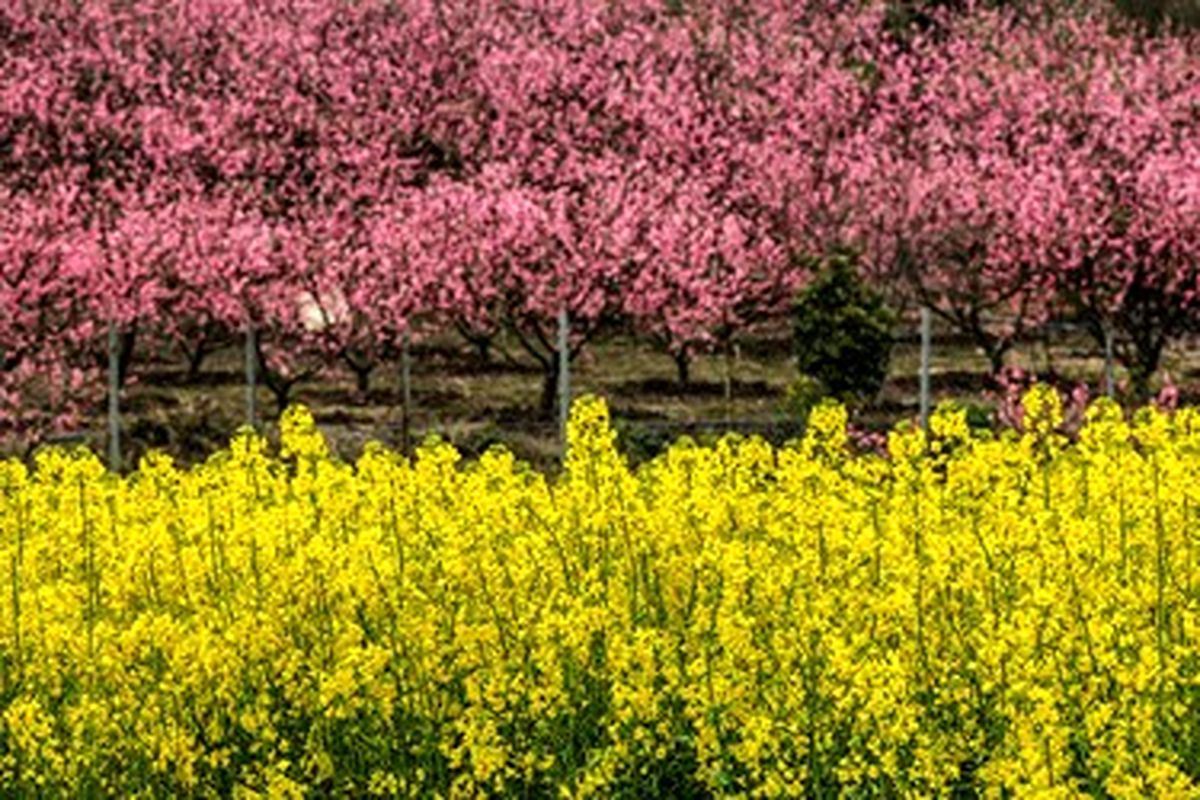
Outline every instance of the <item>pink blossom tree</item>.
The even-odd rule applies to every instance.
[[[1116,354],[1129,370],[1133,391],[1144,398],[1167,344],[1200,324],[1200,174],[1195,167],[1200,163],[1200,39],[1194,34],[1149,35],[1138,29],[1113,31],[1094,20],[1071,28],[1069,41],[1088,56],[1071,79],[1070,103],[1063,117],[1074,147],[1066,184],[1072,200],[1064,224],[1067,242],[1062,279],[1072,305],[1090,325],[1098,341],[1115,334]]]
[[[1009,12],[977,10],[966,16],[945,16],[932,34],[914,34],[880,59],[881,83],[873,98],[876,112],[861,141],[861,161],[871,167],[859,174],[859,202],[854,223],[870,276],[892,287],[903,301],[924,305],[971,339],[987,358],[993,375],[999,374],[1012,347],[1055,311],[1055,225],[1067,197],[1061,179],[1065,137],[1057,115],[1063,99],[1055,74],[1064,54],[1046,49],[1045,32]]]
[[[97,4],[81,8],[64,3],[49,3],[43,7],[15,6],[6,12],[4,28],[13,45],[0,63],[4,79],[0,97],[0,139],[7,140],[4,182],[28,207],[42,203],[58,217],[30,229],[45,237],[42,252],[57,252],[58,276],[79,293],[69,316],[59,316],[60,330],[39,343],[48,350],[93,340],[98,362],[106,358],[99,332],[108,328],[119,333],[123,345],[115,355],[110,344],[108,358],[118,358],[117,385],[125,378],[138,325],[157,314],[157,269],[172,230],[165,218],[176,197],[167,178],[173,153],[154,125],[170,106],[170,95],[156,74],[164,8],[160,3],[132,6]]]
[[[79,251],[74,241],[77,230],[61,228],[71,199],[61,194],[32,197],[0,191],[0,307],[5,310],[0,316],[0,440],[16,433],[34,437],[60,426],[71,424],[77,419],[89,385],[94,385],[98,378],[86,338],[82,340],[76,322],[81,313],[80,302],[87,295],[75,277],[80,273],[71,263]]]
[[[335,364],[351,371],[360,391],[417,330],[456,328],[483,350],[502,329],[542,371],[541,412],[551,410],[560,367],[554,328],[564,310],[570,322],[570,358],[612,322],[629,323],[667,344],[685,380],[689,355],[701,348],[727,346],[740,329],[783,311],[806,278],[805,266],[849,245],[861,253],[864,273],[906,301],[926,304],[974,340],[997,372],[1013,344],[1055,313],[1077,313],[1115,343],[1138,385],[1147,383],[1166,345],[1197,322],[1197,45],[1194,36],[1117,26],[1087,10],[1049,17],[965,5],[898,36],[885,2],[565,2],[561,0],[359,0],[353,4],[219,0],[51,0],[0,7],[0,197],[5,199],[1,290],[14,310],[0,323],[0,374],[9,408],[20,408],[22,386],[83,390],[110,324],[121,332],[120,378],[147,335],[182,343],[193,367],[225,337],[244,333],[278,403],[286,403],[297,382]],[[30,382],[30,369],[58,376]]]

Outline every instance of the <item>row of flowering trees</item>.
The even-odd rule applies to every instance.
[[[0,4],[0,426],[28,431],[98,399],[107,340],[115,340],[121,381],[137,353],[169,342],[196,371],[211,350],[251,331],[265,380],[282,403],[293,383],[332,363],[353,371],[362,388],[409,336],[453,328],[484,350],[502,329],[545,371],[541,408],[551,408],[558,370],[552,325],[562,309],[571,318],[571,356],[614,319],[629,321],[673,351],[684,375],[690,353],[727,342],[746,323],[783,311],[823,253],[856,248],[864,275],[902,301],[923,303],[976,340],[998,370],[1017,338],[1056,314],[1080,314],[1101,341],[1112,338],[1138,386],[1147,383],[1165,346],[1200,319],[1200,48],[1192,35],[1144,32],[1094,13],[969,10],[898,29],[886,4],[872,0],[360,0],[332,3],[313,0],[3,0]]]

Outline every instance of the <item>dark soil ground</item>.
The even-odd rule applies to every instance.
[[[745,337],[731,357],[715,353],[696,357],[688,386],[678,384],[673,359],[644,340],[616,333],[592,343],[573,367],[573,392],[607,397],[626,452],[635,460],[648,458],[681,433],[703,438],[728,430],[759,434],[780,442],[799,434],[803,425],[786,401],[788,386],[798,378],[786,325]],[[557,424],[536,414],[541,373],[510,348],[515,364],[498,356],[482,364],[473,348],[450,334],[413,347],[413,441],[435,434],[452,442],[469,458],[500,442],[538,467],[553,468],[559,453]],[[130,465],[150,448],[164,449],[182,462],[195,462],[223,446],[245,418],[240,351],[232,349],[209,358],[199,379],[188,380],[182,363],[138,364],[124,396],[125,458]],[[307,404],[339,454],[353,459],[369,439],[400,446],[399,369],[392,363],[378,369],[366,394],[357,393],[352,375],[335,373],[295,388],[294,401]],[[918,345],[914,330],[902,334],[893,351],[889,377],[877,398],[853,410],[853,420],[863,428],[881,430],[917,414]],[[984,355],[946,331],[937,332],[933,353],[932,384],[935,401],[950,398],[990,407]],[[1103,364],[1091,340],[1078,333],[1059,334],[1052,345],[1037,341],[1022,343],[1009,362],[1061,382],[1087,380],[1097,386]],[[1200,361],[1188,345],[1169,352],[1164,364],[1189,400],[1200,386]],[[101,452],[104,445],[104,417],[98,413],[66,441],[81,441]],[[263,389],[259,402],[268,436],[274,432],[274,408],[270,394]],[[726,396],[726,368],[731,375]]]

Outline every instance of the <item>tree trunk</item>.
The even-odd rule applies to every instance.
[[[1103,326],[1101,335],[1103,339],[1104,363],[1104,373],[1105,393],[1108,398],[1115,399],[1116,395],[1113,341],[1111,327],[1107,324]]]
[[[257,392],[258,354],[256,333],[253,323],[248,323],[244,335],[244,354],[246,419],[249,426],[257,430]]]
[[[491,354],[492,340],[489,338],[481,337],[476,339],[473,343],[476,349],[476,357],[481,365],[490,365],[492,358]]]
[[[181,347],[184,351],[187,361],[186,382],[190,384],[197,382],[200,376],[203,365],[210,353],[203,343],[199,343],[194,348],[189,347],[185,344],[181,344]]]
[[[370,388],[371,376],[375,369],[376,365],[369,357],[363,357],[351,350],[344,350],[341,355],[341,359],[355,376],[356,393],[360,398],[365,400]]]
[[[726,340],[723,349],[723,389],[725,422],[729,425],[733,416],[733,405],[734,359],[733,344],[731,340]]]
[[[925,305],[920,308],[920,355],[919,378],[919,395],[918,400],[920,425],[923,430],[928,430],[928,424],[932,400],[931,389],[932,324],[932,312],[929,306]]]
[[[107,339],[108,383],[109,467],[115,474],[122,470],[121,453],[120,390],[121,386],[120,371],[120,356],[122,352],[122,337],[115,323],[110,322],[108,326]]]
[[[129,373],[133,358],[137,337],[137,325],[135,324],[121,333],[118,364],[118,376],[121,386],[124,386]]]
[[[356,389],[361,396],[365,398],[369,391],[372,368],[355,369]]]
[[[1002,372],[1005,366],[1006,355],[1010,348],[1009,344],[993,342],[990,347],[985,348],[985,352],[989,362],[990,372],[992,376],[997,376]]]
[[[674,353],[673,356],[677,372],[677,380],[680,387],[686,389],[690,384],[690,366],[691,358],[689,353],[685,350],[681,350]]]
[[[118,329],[115,333],[116,341],[111,343],[102,354],[97,353],[97,363],[102,369],[107,370],[115,364],[116,376],[120,386],[124,386],[131,365],[137,338],[137,327],[135,323],[127,330]]]
[[[494,334],[476,333],[460,321],[456,321],[456,326],[460,335],[475,351],[475,357],[481,365],[487,365],[491,363]]]
[[[186,379],[190,384],[199,381],[204,364],[210,356],[227,347],[236,345],[241,338],[221,325],[211,322],[200,325],[195,331],[183,333],[177,344],[187,360],[187,372]]]
[[[1162,355],[1169,338],[1170,323],[1163,321],[1166,316],[1157,305],[1150,302],[1132,305],[1132,309],[1118,318],[1118,326],[1123,330],[1128,342],[1124,360],[1128,369],[1130,386],[1135,402],[1143,403],[1150,399],[1150,384],[1160,364]]]
[[[1012,348],[1012,339],[993,336],[980,324],[977,317],[972,316],[969,323],[968,332],[977,346],[987,358],[991,377],[996,377],[1003,371],[1007,354]]]
[[[1149,340],[1139,341],[1135,339],[1128,366],[1128,371],[1131,391],[1136,402],[1142,403],[1148,400],[1151,394],[1150,384],[1158,368],[1161,359],[1162,347],[1156,340]]]
[[[294,377],[288,378],[271,368],[263,347],[263,337],[256,333],[253,344],[256,352],[258,369],[263,383],[271,393],[275,401],[277,411],[280,416],[287,408],[290,401],[291,391],[296,384],[310,377],[310,373],[300,373]]]
[[[557,392],[559,404],[559,411],[558,415],[561,451],[565,459],[567,452],[567,435],[571,401],[571,389],[570,385],[571,359],[569,342],[570,330],[570,316],[565,306],[560,309],[558,316],[556,358],[558,365],[558,379]]]
[[[543,364],[542,385],[538,408],[539,418],[546,420],[551,420],[555,418],[559,386],[559,371],[557,359],[552,359]]]
[[[295,382],[290,380],[282,379],[276,376],[272,377],[270,373],[264,370],[264,382],[270,390],[275,401],[276,409],[278,414],[282,415],[289,405],[290,398],[290,394]]]
[[[401,421],[401,435],[402,451],[405,456],[409,456],[412,452],[411,441],[411,424],[412,402],[411,377],[411,338],[409,333],[405,332],[402,338],[400,360],[401,358],[400,371]]]

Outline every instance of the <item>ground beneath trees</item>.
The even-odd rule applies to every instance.
[[[574,393],[597,393],[608,399],[626,452],[635,460],[647,458],[680,433],[703,437],[729,430],[760,434],[779,443],[800,433],[802,422],[786,410],[786,389],[797,377],[786,326],[746,336],[729,360],[731,397],[725,395],[726,357],[718,353],[696,357],[688,386],[678,384],[673,359],[643,339],[615,333],[592,344],[577,361],[572,376]],[[511,363],[497,353],[504,348],[520,363],[518,350],[499,341],[495,356],[484,364],[461,339],[447,334],[413,348],[413,440],[436,434],[454,443],[467,456],[477,455],[498,442],[539,467],[552,468],[558,458],[557,423],[539,419],[535,409],[542,375],[532,364]],[[244,403],[240,350],[233,348],[211,357],[198,381],[187,381],[184,366],[167,359],[137,365],[124,397],[125,457],[130,464],[151,448],[163,449],[183,462],[193,462],[220,448],[243,421]],[[373,376],[368,394],[357,393],[351,374],[332,373],[296,389],[293,400],[308,405],[338,453],[352,459],[370,439],[400,446],[399,371],[395,364],[384,364]],[[919,354],[915,332],[903,333],[894,351],[889,377],[878,398],[853,412],[853,420],[864,429],[885,430],[898,420],[916,416]],[[1025,341],[1008,362],[1058,382],[1086,380],[1100,386],[1103,362],[1090,339],[1070,331],[1050,343]],[[935,401],[951,398],[990,407],[984,355],[946,331],[935,335],[932,384]],[[1200,346],[1185,342],[1166,355],[1164,369],[1180,387],[1182,401],[1200,400]],[[103,453],[105,423],[100,408],[67,442],[80,441]],[[274,408],[265,389],[259,401],[268,435],[274,434]]]

